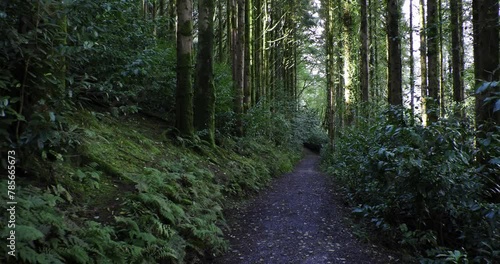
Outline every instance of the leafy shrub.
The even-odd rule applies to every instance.
[[[272,141],[277,145],[297,147],[304,143],[308,143],[320,146],[328,142],[328,138],[325,131],[323,130],[317,113],[306,109],[296,110],[293,104],[277,101],[270,103],[260,102],[246,113],[244,120],[246,134],[250,137],[267,139]]]
[[[324,145],[328,144],[328,136],[324,130],[321,126],[321,122],[318,117],[319,117],[318,113],[307,109],[302,110],[297,112],[295,117],[292,123],[294,133],[294,137],[298,139],[301,143],[309,145],[309,146],[318,148],[318,150]]]
[[[468,257],[494,262],[498,260],[497,251],[486,256],[481,249],[489,249],[498,244],[498,231],[491,231],[500,224],[500,217],[496,215],[500,205],[487,203],[482,195],[484,188],[484,178],[477,172],[481,170],[475,162],[474,134],[472,128],[460,121],[444,120],[425,127],[405,125],[404,115],[400,115],[398,125],[394,125],[394,114],[390,114],[391,118],[381,117],[371,125],[367,123],[347,129],[335,144],[334,151],[324,155],[324,161],[330,171],[345,187],[354,202],[359,204],[353,212],[372,222],[380,231],[393,237],[404,247],[423,256],[434,257],[445,252],[445,248],[464,250]]]

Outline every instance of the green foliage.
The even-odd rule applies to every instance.
[[[285,145],[299,143],[294,139],[293,134],[292,125],[286,109],[289,107],[284,103],[276,104],[276,108],[271,109],[269,105],[261,102],[248,111],[244,118],[244,130],[247,135],[251,137],[262,138],[274,141],[278,145]]]
[[[53,179],[58,182],[49,181],[45,189],[33,187],[33,183],[21,177],[17,179],[16,235],[17,263],[154,263],[158,262],[177,263],[191,263],[208,255],[218,254],[227,249],[227,243],[223,238],[221,228],[224,224],[222,208],[227,197],[244,195],[261,189],[275,175],[291,170],[299,155],[289,148],[277,147],[270,141],[257,141],[251,138],[225,139],[222,147],[212,147],[193,141],[187,149],[157,133],[158,123],[156,119],[147,119],[142,116],[116,118],[108,114],[83,111],[68,115],[67,120],[71,127],[86,127],[81,129],[77,153],[69,152],[74,159],[62,158],[50,163],[37,161],[39,169],[51,169]],[[0,262],[5,262],[8,248],[3,246]],[[0,231],[5,238],[9,230],[5,224]],[[7,181],[0,181],[0,188],[6,189]],[[7,201],[6,192],[2,192],[1,198]],[[5,202],[0,209],[7,213]]]
[[[443,120],[426,127],[416,126],[407,126],[408,120],[404,120],[404,115],[391,113],[389,119],[382,115],[379,119],[353,127],[347,128],[336,142],[334,151],[324,155],[324,161],[329,170],[346,189],[352,201],[359,205],[352,211],[370,222],[386,236],[394,238],[402,246],[412,252],[419,252],[420,256],[442,258],[444,253],[448,259],[461,264],[463,259],[494,262],[498,261],[498,252],[493,250],[498,244],[498,229],[500,218],[497,213],[500,208],[497,204],[488,203],[484,196],[485,184],[485,177],[481,177],[481,168],[475,161],[474,131],[468,124],[453,120]],[[399,116],[399,125],[395,125],[394,116]]]
[[[22,188],[18,186],[16,194],[16,224],[15,228],[16,240],[16,248],[18,263],[107,263],[99,261],[105,259],[110,263],[126,263],[122,254],[124,243],[113,241],[112,230],[94,222],[81,219],[77,221],[66,212],[60,210],[58,205],[65,203],[57,191],[43,190],[33,187]],[[4,226],[1,231],[3,237],[7,237],[8,228]],[[2,258],[7,257],[7,247],[2,247]],[[7,181],[0,181],[0,187],[7,189]],[[6,192],[2,192],[2,199],[7,200]],[[6,211],[6,205],[2,205],[2,210]]]
[[[80,100],[92,101],[105,105],[119,106],[136,105],[149,111],[165,113],[173,109],[166,102],[173,102],[175,83],[175,47],[169,42],[155,36],[153,32],[157,27],[156,22],[143,19],[139,5],[129,1],[77,1],[72,4],[69,14],[74,18],[72,30],[68,32],[73,43],[81,45],[78,51],[80,55],[73,61],[71,70],[74,78],[69,81],[84,80],[81,84],[74,86],[74,92]]]
[[[271,141],[275,144],[287,148],[298,148],[304,144],[320,150],[321,146],[328,143],[328,137],[325,131],[321,128],[321,123],[316,112],[304,108],[298,111],[293,103],[281,102],[278,101],[268,104],[261,102],[249,110],[244,117],[245,131],[248,137]]]
[[[235,121],[233,109],[233,93],[234,95],[233,86],[231,68],[229,65],[224,63],[225,64],[214,64],[214,78],[216,98],[215,107],[216,137],[220,138],[222,136],[227,136],[231,134],[233,130]]]
[[[298,139],[301,143],[307,143],[318,146],[326,145],[328,142],[328,136],[322,128],[318,113],[310,110],[305,109],[297,113],[292,123],[293,125],[294,137]]]
[[[0,108],[0,122],[2,126],[0,130],[0,148],[13,147],[32,145],[42,148],[49,144],[53,144],[61,135],[57,133],[63,125],[59,116],[62,111],[70,105],[66,100],[65,79],[59,75],[65,66],[63,65],[65,52],[64,42],[65,30],[64,26],[66,5],[62,3],[50,2],[38,2],[22,3],[18,1],[11,1],[2,5],[2,9],[0,17],[0,44],[2,48],[0,52],[0,88],[2,94]]]

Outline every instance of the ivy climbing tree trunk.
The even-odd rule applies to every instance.
[[[193,4],[191,0],[177,0],[177,15],[178,19],[177,28],[177,75],[176,98],[176,127],[182,136],[192,137],[194,133],[193,116],[193,89],[191,81],[192,71],[192,42],[193,20],[193,12],[192,8]]]
[[[332,23],[331,27],[337,29],[336,36],[337,45],[336,54],[336,89],[334,93],[335,95],[335,112],[336,116],[335,125],[336,132],[338,132],[344,127],[345,99],[345,89],[344,66],[345,60],[344,53],[345,49],[344,36],[344,28],[345,24],[344,15],[344,7],[345,1],[341,0],[336,0],[337,8],[336,17],[337,21],[337,25],[335,28]]]
[[[333,17],[332,0],[325,0],[321,2],[324,7],[323,11],[325,19],[325,28],[324,35],[326,39],[325,41],[326,63],[326,90],[327,101],[325,117],[325,125],[328,132],[329,140],[331,145],[335,144],[334,143],[335,131],[335,125],[334,118],[335,120],[334,109],[334,88],[335,90],[334,81],[334,74],[335,70],[334,61],[334,44]]]
[[[390,105],[401,106],[403,102],[402,93],[402,71],[401,52],[399,30],[400,8],[397,0],[387,0],[387,27],[388,49],[388,64],[389,70],[388,79],[388,97]]]
[[[199,17],[198,24],[199,30],[198,50],[197,54],[195,96],[195,104],[194,108],[195,112],[194,118],[196,130],[203,130],[202,137],[213,146],[215,145],[215,93],[213,69],[214,25],[213,19],[215,10],[214,0],[198,0],[198,7]]]
[[[360,30],[361,46],[360,70],[360,81],[362,98],[362,102],[369,102],[369,78],[370,80],[369,73],[369,38],[367,6],[367,0],[360,0],[361,12],[361,21]]]

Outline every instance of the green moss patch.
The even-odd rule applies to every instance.
[[[69,122],[78,129],[80,143],[74,153],[47,165],[53,173],[54,182],[50,182],[45,188],[37,188],[20,181],[19,202],[22,207],[19,211],[20,222],[24,227],[20,229],[18,260],[23,263],[154,263],[162,261],[169,263],[189,263],[202,260],[207,253],[216,254],[227,249],[220,226],[224,224],[222,209],[227,197],[239,197],[262,189],[274,176],[290,170],[299,156],[296,151],[276,147],[271,143],[246,138],[235,140],[228,139],[223,146],[213,148],[200,142],[192,142],[180,139],[171,139],[166,136],[168,127],[158,120],[139,116],[115,118],[105,114],[83,111],[68,117]],[[7,252],[3,252],[1,258],[8,257]],[[8,230],[4,227],[1,231],[5,235]],[[0,181],[2,186],[6,185],[6,181]]]

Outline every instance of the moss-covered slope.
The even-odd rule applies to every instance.
[[[236,140],[226,139],[221,147],[212,148],[202,143],[179,138],[173,140],[167,136],[167,126],[160,121],[140,116],[114,118],[109,115],[84,111],[67,118],[73,126],[79,143],[74,153],[62,156],[52,162],[44,161],[50,176],[47,184],[37,184],[30,178],[17,178],[16,245],[17,263],[174,263],[193,262],[225,250],[227,245],[218,226],[224,225],[222,209],[226,198],[241,196],[260,189],[270,180],[272,175],[278,175],[291,169],[298,156],[297,151],[277,147],[269,142],[260,142],[246,138]],[[10,249],[3,246],[1,258],[6,258]],[[5,238],[9,230],[5,224],[0,231]],[[7,190],[7,182],[2,179],[0,189]],[[3,200],[7,199],[5,192],[1,192]],[[6,214],[2,218],[3,223],[7,222]],[[0,208],[5,213],[7,208]]]

